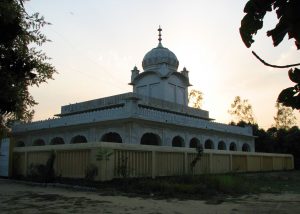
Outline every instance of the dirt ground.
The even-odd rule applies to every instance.
[[[5,179],[0,179],[0,214],[8,213],[23,214],[28,213],[32,214],[37,213],[49,214],[66,213],[93,213],[116,214],[120,213],[125,214],[139,213],[152,214],[177,214],[210,213],[214,214],[229,213],[284,213],[300,213],[300,194],[285,193],[281,194],[271,194],[247,195],[236,198],[224,198],[222,204],[218,201],[185,200],[171,199],[158,200],[150,196],[148,198],[121,196],[110,196],[104,195],[99,191],[94,191],[80,190],[72,188],[58,187],[49,186],[31,185]]]

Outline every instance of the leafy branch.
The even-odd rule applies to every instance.
[[[267,36],[272,38],[274,47],[278,46],[283,40],[287,34],[289,39],[294,39],[296,48],[300,50],[300,0],[248,0],[244,8],[244,12],[246,14],[241,21],[241,25],[239,30],[242,39],[245,45],[249,48],[254,42],[253,36],[263,27],[263,21],[265,16],[267,12],[275,11],[277,16],[278,22],[275,27],[267,32]],[[293,87],[290,87],[282,90],[278,97],[277,102],[281,103],[285,106],[300,109],[300,70],[296,68],[289,70],[288,75],[291,80],[297,84]],[[266,66],[277,68],[288,68],[298,66],[300,65],[300,63],[288,65],[280,66],[271,64],[266,62],[262,59],[252,50],[253,55]]]
[[[261,62],[265,65],[270,67],[279,68],[288,68],[298,66],[300,66],[300,63],[295,64],[285,65],[282,66],[270,64],[266,62],[261,58],[253,51],[252,50],[252,54]]]

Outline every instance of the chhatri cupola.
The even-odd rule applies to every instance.
[[[177,71],[179,64],[179,62],[175,54],[167,48],[162,45],[162,40],[161,33],[162,29],[159,27],[158,32],[159,30],[158,46],[149,51],[144,57],[142,62],[143,72],[139,71],[135,65],[134,69],[132,70],[131,83],[129,84],[133,85],[133,92],[141,95],[156,98],[175,103],[184,105],[188,105],[188,86],[190,86],[188,72],[185,67],[181,72]]]

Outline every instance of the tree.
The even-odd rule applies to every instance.
[[[268,132],[267,132],[263,129],[258,127],[258,125],[254,125],[252,126],[253,130],[253,135],[256,136],[255,141],[255,151],[258,152],[274,152],[274,145],[272,135]]]
[[[275,118],[274,116],[275,124],[274,126],[278,129],[288,129],[295,125],[296,125],[296,118],[293,113],[293,109],[292,108],[283,106],[282,104],[277,102],[275,106],[277,108],[277,112]]]
[[[249,48],[254,41],[253,37],[263,26],[263,21],[264,17],[267,12],[276,11],[278,22],[275,28],[271,30],[267,31],[267,36],[272,37],[274,47],[275,46],[279,45],[287,34],[288,34],[289,39],[295,39],[295,46],[300,49],[300,0],[249,0],[244,7],[244,11],[246,14],[243,18],[241,22],[240,33],[242,39],[245,45]],[[284,89],[279,95],[277,101],[285,106],[300,109],[300,70],[297,68],[291,68],[288,73],[290,79],[297,85]],[[264,65],[273,67],[280,68],[294,67],[300,65],[300,63],[289,65],[280,66],[274,65],[267,63],[263,60],[253,51],[252,52]]]
[[[252,105],[249,103],[247,99],[242,100],[240,97],[241,96],[236,96],[233,103],[231,104],[231,108],[228,112],[234,117],[234,120],[236,124],[242,121],[248,124],[254,124],[255,122],[253,115]]]
[[[34,112],[31,108],[36,104],[33,98],[28,91],[28,87],[36,85],[37,86],[51,78],[54,73],[56,72],[54,67],[48,63],[49,58],[40,50],[37,47],[48,41],[46,37],[41,32],[41,28],[45,25],[49,24],[37,12],[31,15],[26,12],[23,4],[26,0],[2,0],[0,3],[0,73],[0,125],[6,125],[11,120],[31,120]]]
[[[189,105],[194,108],[202,109],[201,108],[203,100],[203,94],[202,92],[198,90],[193,89],[189,92],[188,99]]]

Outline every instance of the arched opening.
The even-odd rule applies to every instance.
[[[233,141],[232,143],[231,141],[229,150],[232,151],[237,151],[237,147],[235,143]]]
[[[152,133],[145,133],[142,137],[140,143],[142,145],[161,145],[161,141],[160,137],[156,134]]]
[[[244,145],[243,143],[242,150],[242,151],[246,152],[250,152],[250,147],[246,142]]]
[[[18,141],[17,143],[16,141],[15,147],[25,147],[25,143],[22,141]]]
[[[81,135],[78,135],[74,137],[71,139],[71,142],[72,144],[77,143],[87,143],[87,141],[86,137]]]
[[[172,146],[175,147],[184,147],[184,139],[183,138],[179,136],[175,136],[172,141]]]
[[[55,137],[50,141],[50,145],[60,145],[65,143],[63,139],[64,138],[59,137]]]
[[[209,139],[205,141],[205,149],[214,149],[214,145],[212,140]]]
[[[120,135],[118,133],[114,132],[110,132],[105,134],[101,137],[101,141],[106,142],[121,143],[122,143],[122,139]]]
[[[38,139],[34,141],[32,145],[33,146],[41,146],[45,145],[45,141],[42,139]]]
[[[226,145],[224,141],[220,141],[218,144],[218,150],[226,150]]]
[[[197,148],[201,146],[200,141],[199,139],[194,137],[194,138],[191,139],[189,145],[190,148]]]

